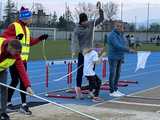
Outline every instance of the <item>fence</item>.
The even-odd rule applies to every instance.
[[[47,39],[52,40],[71,40],[71,39],[73,32],[74,31],[57,31],[56,28],[42,28],[36,27],[32,27],[30,28],[31,32],[31,36],[33,37],[37,37],[44,33],[49,35],[49,38]],[[137,40],[142,42],[150,42],[152,41],[153,43],[156,42],[158,36],[160,36],[160,32],[148,32],[150,33],[142,32],[125,32],[124,35],[125,36],[129,34],[132,35],[134,35],[136,41]],[[106,33],[108,36],[109,32],[101,31],[96,31],[95,34],[95,41],[101,41],[103,42],[105,38]],[[0,31],[2,34],[3,30],[3,29],[1,29]],[[148,34],[148,41],[147,41],[146,37]]]

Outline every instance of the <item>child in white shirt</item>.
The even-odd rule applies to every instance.
[[[100,89],[101,85],[101,80],[99,78],[96,74],[94,70],[95,64],[101,62],[102,58],[101,59],[102,55],[99,59],[98,54],[94,49],[90,48],[86,48],[83,52],[84,56],[84,71],[83,73],[85,77],[86,77],[89,82],[89,87],[90,95],[92,99],[93,102],[101,102],[102,100],[99,96]]]

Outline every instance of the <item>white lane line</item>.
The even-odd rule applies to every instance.
[[[157,86],[143,90],[129,94],[127,95],[130,96],[135,96],[133,95],[138,94],[149,91],[160,87],[160,85]],[[90,106],[96,107],[97,106],[105,103],[111,101],[111,100],[107,100],[109,101],[105,101],[101,103],[98,103]],[[116,98],[112,99],[113,100],[117,100],[121,98]],[[108,94],[109,94],[109,93],[108,92]]]
[[[146,66],[146,68],[144,69],[155,67],[159,66],[160,64],[153,64],[155,65],[150,65]],[[128,72],[129,70],[133,70],[134,72],[135,68],[134,69],[128,68],[129,69],[125,69],[121,72]]]
[[[160,104],[151,104],[143,103],[131,102],[117,101],[113,100],[108,102],[115,103],[123,104],[130,105],[136,105],[141,106],[154,107],[160,107]]]
[[[127,95],[129,96],[133,96],[137,94],[139,94],[150,91],[155,89],[160,88],[160,85],[157,86],[143,90],[129,94]]]
[[[154,72],[159,72],[160,70],[154,70],[156,71],[152,71],[144,72],[139,74],[131,75],[122,76],[121,79],[125,79],[133,77],[141,76],[147,74],[156,73]]]

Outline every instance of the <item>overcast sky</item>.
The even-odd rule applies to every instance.
[[[139,22],[146,21],[147,17],[147,4],[149,1],[150,5],[150,20],[156,19],[160,19],[160,15],[156,13],[159,11],[160,11],[160,0],[100,0],[101,1],[104,3],[105,3],[109,1],[115,2],[115,3],[119,4],[119,13],[117,16],[117,18],[120,18],[120,4],[122,1],[123,5],[123,20],[125,21],[134,22],[136,17],[136,21]],[[39,3],[43,4],[43,5],[46,9],[47,13],[53,13],[53,11],[56,11],[60,17],[60,15],[62,15],[65,9],[65,3],[67,3],[70,7],[71,10],[74,11],[74,9],[79,2],[83,2],[96,4],[96,3],[98,0],[13,0],[17,2],[18,8],[19,9],[21,5],[28,6],[26,7],[32,8],[33,4],[33,2],[35,3]],[[1,0],[3,3],[4,6],[5,1],[8,1],[6,0]]]

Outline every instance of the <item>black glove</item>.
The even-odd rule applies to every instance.
[[[16,39],[21,40],[22,40],[24,35],[21,33],[17,35],[16,38]]]
[[[48,34],[44,34],[40,36],[39,39],[42,40],[46,40],[48,38]]]

